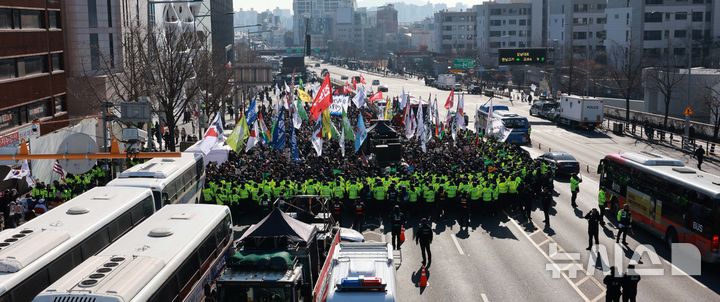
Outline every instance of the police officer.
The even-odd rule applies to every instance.
[[[356,201],[354,206],[355,216],[355,220],[353,225],[356,230],[360,232],[362,231],[362,227],[364,212],[365,205],[363,201],[361,200],[357,200],[359,201]]]
[[[402,226],[405,224],[405,219],[404,215],[400,210],[399,205],[395,205],[392,212],[390,216],[391,226],[392,244],[394,249],[398,249],[399,250],[402,243],[400,240],[400,234],[402,230]]]
[[[333,204],[333,219],[339,224],[337,225],[341,225],[342,208],[342,204],[340,200],[338,199],[336,199]]]
[[[545,218],[544,222],[546,227],[550,227],[550,220],[549,213],[551,209],[553,200],[552,191],[549,186],[543,186],[542,203],[542,207],[544,214]]]
[[[606,192],[601,187],[598,192],[598,205],[599,213],[601,217],[601,219],[600,223],[604,226],[604,221],[606,202]]]
[[[622,281],[622,302],[635,302],[637,293],[637,286],[641,278],[641,277],[638,273],[634,271],[635,266],[631,264],[628,267],[628,271],[623,274]]]
[[[580,179],[577,173],[573,173],[570,178],[571,201],[571,204],[573,208],[577,208],[576,200],[578,192],[579,192],[579,185],[582,181],[581,177]]]
[[[427,218],[422,218],[420,226],[418,229],[418,233],[415,239],[416,240],[416,244],[420,244],[421,251],[423,260],[422,263],[424,266],[427,262],[427,267],[429,267],[432,259],[431,254],[430,247],[433,237],[433,232],[430,223]],[[427,252],[427,258],[425,257]]]
[[[599,225],[601,217],[598,211],[594,208],[583,217],[588,220],[588,230],[589,240],[588,246],[585,250],[591,250],[593,243],[593,238],[596,245],[600,243],[598,238],[599,234]]]
[[[627,233],[630,229],[632,220],[631,215],[630,209],[628,204],[625,204],[623,209],[619,210],[616,217],[619,224],[618,233],[616,237],[616,243],[619,243],[621,234],[622,234],[622,244],[627,245],[626,239]]]
[[[615,269],[616,269],[613,265],[610,269],[610,274],[604,277],[603,283],[606,285],[606,302],[620,302],[622,279],[621,281],[621,277],[617,277],[615,274]]]

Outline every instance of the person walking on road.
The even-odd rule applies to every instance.
[[[579,193],[579,185],[582,181],[582,180],[578,175],[577,173],[573,173],[570,178],[571,201],[571,204],[573,208],[577,208],[578,207],[576,202],[578,191]]]
[[[700,146],[695,150],[694,154],[697,160],[697,166],[699,170],[702,170],[701,166],[703,162],[705,154],[705,151],[702,146]]]
[[[620,302],[622,281],[621,277],[616,276],[615,270],[616,269],[613,265],[610,269],[610,274],[606,276],[603,281],[606,287],[606,302]]]
[[[594,208],[583,217],[588,220],[588,233],[589,237],[588,246],[585,250],[591,250],[593,243],[593,238],[595,245],[599,244],[599,225],[601,217],[597,210]]]
[[[402,243],[400,239],[400,235],[402,231],[402,228],[405,222],[404,214],[400,210],[399,205],[395,205],[392,212],[390,216],[391,224],[391,232],[393,249],[399,250]]]
[[[433,232],[429,220],[426,218],[422,218],[418,233],[415,239],[417,244],[419,243],[421,250],[423,261],[422,259],[422,264],[427,266],[425,267],[430,267],[431,262],[432,258],[431,256],[430,245],[432,242],[433,236]],[[427,258],[425,257],[427,253]]]
[[[625,204],[623,209],[619,210],[617,214],[617,220],[619,224],[618,226],[619,230],[616,239],[616,243],[619,243],[621,234],[622,236],[622,243],[625,245],[629,244],[626,241],[627,233],[630,229],[632,220],[631,215],[630,209],[628,204]]]
[[[637,293],[637,286],[641,278],[641,277],[638,273],[634,271],[635,266],[631,264],[628,266],[628,270],[623,275],[621,283],[622,289],[622,302],[635,302]]]

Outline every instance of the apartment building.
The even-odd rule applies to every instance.
[[[606,26],[607,20],[605,11],[607,4],[607,0],[554,0],[548,2],[548,38],[550,41],[557,40],[559,47],[557,57],[567,57],[571,55],[577,59],[595,59],[605,54],[605,40],[607,36]]]
[[[435,27],[435,44],[431,51],[444,54],[467,54],[475,52],[477,48],[477,13],[471,9],[464,11],[443,11],[435,13],[434,17]]]

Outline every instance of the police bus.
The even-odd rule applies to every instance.
[[[155,209],[151,191],[143,188],[116,188],[96,187],[27,222],[17,228],[9,229],[0,232],[0,301],[24,302],[29,301],[46,287],[59,279],[66,273],[110,244],[151,215]]]
[[[514,144],[523,145],[530,143],[530,125],[526,117],[510,112],[508,107],[503,105],[494,105],[493,108],[492,117],[489,116],[489,106],[483,106],[477,108],[475,116],[475,127],[476,133],[486,133],[489,119],[501,121],[504,127],[511,131],[507,137],[506,142]]]
[[[178,204],[165,206],[147,220],[98,254],[88,259],[40,293],[33,301],[40,302],[71,301],[155,302],[176,301],[201,301],[205,300],[204,287],[209,286],[216,279],[225,263],[226,254],[232,243],[231,216],[227,206],[199,204]]]
[[[155,198],[156,209],[168,204],[183,203],[199,203],[201,191],[204,185],[205,178],[204,163],[201,153],[183,152],[179,158],[156,158],[130,168],[124,171],[115,179],[109,182],[106,186],[117,187],[137,187],[148,188],[152,190]]]
[[[669,243],[692,243],[700,250],[703,260],[709,262],[720,262],[719,244],[720,224],[720,176],[686,167],[682,161],[647,152],[635,153],[609,154],[600,163],[597,171],[601,173],[600,188],[604,190],[613,210],[613,217],[618,207],[629,204],[635,224],[648,230]]]

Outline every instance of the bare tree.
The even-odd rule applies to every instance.
[[[200,100],[203,104],[202,110],[205,115],[209,117],[214,113],[222,111],[223,107],[231,97],[233,88],[231,80],[232,76],[232,68],[231,64],[215,64],[211,52],[204,51],[200,54],[196,65],[201,68],[197,68],[197,83],[199,90],[199,96]],[[202,131],[202,127],[198,127],[199,131]]]
[[[674,58],[671,54],[666,54],[659,60],[660,65],[656,67],[648,74],[651,80],[663,96],[664,107],[664,114],[663,127],[667,127],[670,104],[672,99],[672,95],[677,85],[681,83],[686,78],[684,74],[679,73],[679,69],[674,66],[676,66]]]
[[[706,92],[704,96],[705,105],[709,108],[711,115],[711,119],[713,126],[713,138],[717,140],[720,129],[720,92],[713,87],[709,86],[706,86]]]
[[[632,44],[627,47],[616,44],[610,50],[609,55],[610,63],[609,61],[608,75],[625,100],[625,119],[626,123],[630,123],[630,99],[637,89],[641,86],[642,80],[642,71],[645,66],[645,62],[640,54],[640,50],[633,46]]]

